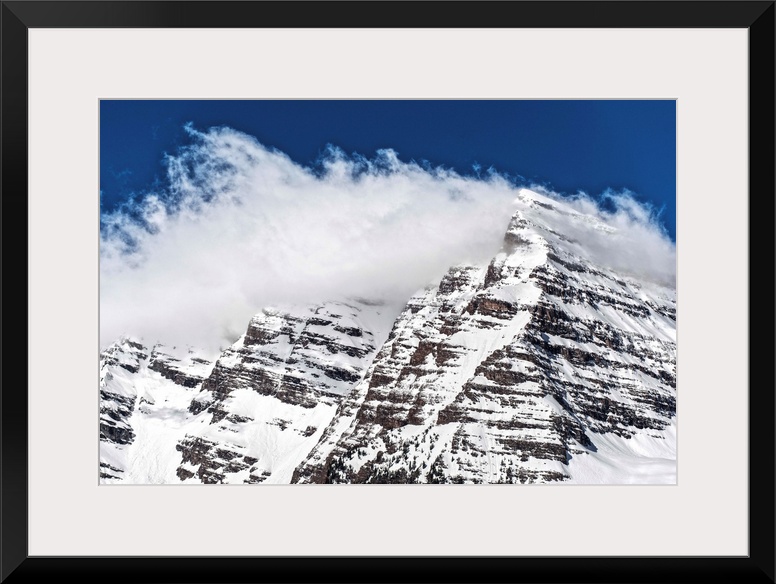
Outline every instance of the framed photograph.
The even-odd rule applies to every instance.
[[[2,4],[2,188],[6,323],[2,401],[2,581],[33,582],[69,577],[84,581],[234,582],[239,581],[774,581],[774,285],[774,2],[58,2],[10,1]]]

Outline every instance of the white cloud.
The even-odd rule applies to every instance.
[[[659,222],[659,213],[650,205],[637,201],[633,193],[607,191],[595,199],[581,193],[571,197],[564,197],[538,187],[531,187],[534,191],[540,193],[557,202],[558,208],[568,211],[559,213],[540,207],[532,209],[532,213],[539,223],[546,224],[566,238],[565,247],[600,266],[612,269],[624,275],[630,275],[673,288],[676,280],[676,250],[665,229]],[[585,215],[585,220],[580,222],[578,214]]]
[[[487,262],[498,250],[515,205],[518,188],[496,173],[483,173],[484,178],[463,177],[451,171],[402,162],[392,150],[381,151],[373,161],[330,148],[316,169],[302,167],[280,152],[267,149],[251,137],[225,127],[199,132],[189,127],[192,144],[168,159],[168,188],[103,217],[100,260],[100,314],[102,347],[126,332],[146,340],[200,346],[213,350],[233,342],[244,330],[250,317],[265,305],[292,302],[305,302],[345,296],[381,297],[391,301],[403,301],[420,288],[439,279],[451,264]],[[621,235],[614,253],[594,237],[590,241],[598,257],[616,256],[615,266],[623,263],[621,249],[630,241],[658,250],[640,268],[663,279],[673,268],[673,244],[656,226],[649,211],[627,196],[615,197],[615,213],[603,213],[590,198],[579,197],[569,203],[582,212],[591,212],[617,229]],[[584,243],[585,233],[576,235]]]

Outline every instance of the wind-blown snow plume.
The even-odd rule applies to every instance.
[[[543,194],[559,204],[551,209],[540,206],[528,212],[538,223],[546,225],[563,236],[569,247],[581,256],[624,275],[628,274],[673,288],[676,279],[675,246],[658,220],[658,212],[648,204],[637,201],[632,193],[607,191],[595,200],[584,194],[565,197],[534,186],[533,191]]]
[[[419,288],[437,281],[452,264],[486,262],[498,251],[505,229],[516,207],[519,188],[495,172],[480,178],[462,176],[450,170],[400,161],[393,150],[382,150],[371,160],[331,147],[313,169],[301,166],[279,151],[266,148],[250,136],[228,128],[213,128],[203,133],[188,126],[191,143],[167,159],[167,187],[102,216],[100,248],[100,330],[102,348],[124,333],[144,338],[146,342],[184,343],[215,350],[234,341],[243,332],[250,317],[265,305],[359,296],[401,303]],[[581,195],[562,201],[582,213],[594,215],[606,229],[584,227],[578,222],[555,226],[600,263],[623,267],[660,282],[674,282],[674,245],[655,221],[654,213],[628,195],[608,195],[611,209],[605,212],[592,198]],[[616,233],[616,237],[601,237],[602,232]]]

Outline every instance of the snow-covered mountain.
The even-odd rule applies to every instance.
[[[596,250],[587,250],[573,235],[593,230],[604,244],[617,245],[616,229],[553,198],[522,190],[499,253],[486,265],[454,265],[437,284],[419,292],[399,309],[374,301],[354,299],[264,309],[251,320],[244,335],[213,362],[190,348],[146,347],[138,339],[122,338],[101,354],[101,481],[140,483],[538,483],[546,482],[615,483],[676,482],[676,309],[674,285],[647,280],[625,264],[607,265]]]
[[[382,304],[361,299],[310,306],[265,309],[251,320],[245,334],[211,363],[189,348],[176,358],[175,349],[159,346],[149,349],[136,340],[123,338],[103,352],[101,383],[101,476],[104,482],[123,480],[146,483],[193,482],[288,483],[297,464],[308,454],[332,418],[341,399],[349,393],[388,334],[394,314]]]

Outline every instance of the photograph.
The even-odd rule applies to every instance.
[[[5,230],[6,384],[0,391],[0,582],[145,582],[602,582],[774,582],[774,345],[760,333],[774,321],[774,0],[517,2],[418,4],[410,3],[2,0],[2,33],[2,210]]]
[[[99,380],[99,484],[509,484],[620,485],[677,484],[676,101],[671,99],[521,100],[181,100],[101,99],[99,105]]]

